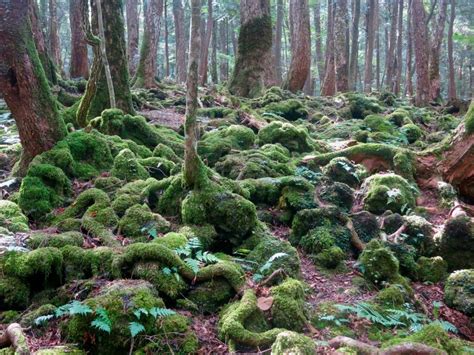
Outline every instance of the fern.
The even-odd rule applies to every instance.
[[[54,314],[48,314],[50,315],[46,315],[38,317],[34,320],[34,324],[38,326],[44,324],[42,323],[46,323],[50,320],[54,318]]]
[[[172,310],[164,308],[154,307],[149,310],[149,314],[154,318],[165,317],[171,316],[176,314],[176,312]]]
[[[149,313],[147,309],[143,308],[138,308],[140,309],[135,310],[133,313],[137,319],[140,319],[142,314],[145,315],[149,315]]]
[[[265,264],[260,267],[258,271],[254,274],[253,278],[254,282],[258,282],[262,280],[266,271],[268,271],[273,266],[273,262],[278,259],[288,255],[288,254],[281,252],[272,255],[265,263]]]
[[[71,302],[71,305],[68,311],[69,315],[85,315],[89,314],[94,312],[93,311],[89,306],[85,305],[80,302],[75,300]]]
[[[192,271],[196,274],[199,270],[200,268],[199,261],[195,259],[191,258],[185,258],[184,261],[186,264],[186,265],[190,267]]]
[[[111,328],[112,324],[107,312],[104,308],[100,307],[96,310],[96,318],[91,322],[91,326],[97,329],[105,332],[110,334],[111,332]]]
[[[134,337],[139,334],[145,331],[145,327],[140,323],[136,322],[130,322],[129,325],[129,329],[132,337]]]

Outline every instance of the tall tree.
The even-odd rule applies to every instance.
[[[336,92],[347,92],[349,89],[349,64],[347,52],[349,38],[347,37],[349,23],[348,6],[347,0],[338,0],[335,2],[334,25],[334,30],[335,42],[334,46],[335,56],[336,86]]]
[[[448,87],[448,100],[455,100],[457,96],[456,94],[455,75],[454,65],[453,50],[453,29],[455,17],[456,16],[455,9],[455,0],[450,0],[450,15],[448,33],[448,70],[449,74]]]
[[[272,43],[272,26],[270,12],[270,0],[240,0],[240,19],[241,25],[239,33],[237,55],[234,70],[229,86],[230,92],[236,95],[247,97],[254,97],[260,95],[264,87],[265,71],[265,66],[266,62],[262,59],[271,57]]]
[[[412,22],[414,34],[415,61],[416,73],[416,90],[415,105],[422,106],[428,104],[430,98],[429,95],[430,88],[429,75],[429,51],[427,27],[426,14],[423,3],[423,0],[412,0]]]
[[[216,19],[214,19],[213,22],[213,27],[212,31],[213,31],[212,40],[212,44],[211,65],[211,79],[214,84],[218,84],[218,80],[217,59],[217,54],[218,48],[217,44],[218,40],[218,24]]]
[[[139,19],[138,4],[138,0],[126,0],[126,10],[127,32],[127,52],[128,56],[129,68],[130,75],[134,75],[137,67],[138,59],[139,33]]]
[[[403,14],[404,2],[403,0],[399,0],[398,13],[398,18],[397,43],[396,68],[396,77],[394,85],[394,94],[398,96],[400,91],[400,87],[402,78],[402,65],[403,43]]]
[[[328,5],[327,3],[328,11],[327,30],[326,45],[325,68],[325,75],[322,87],[321,88],[321,95],[326,96],[333,96],[336,92],[336,75],[335,66],[334,43],[334,18],[335,6],[332,0],[328,0]]]
[[[324,57],[322,47],[322,38],[321,25],[320,4],[320,0],[316,0],[314,7],[314,20],[315,38],[315,42],[316,62],[318,71],[318,75],[320,82],[321,86],[324,79]]]
[[[373,71],[372,66],[373,60],[374,42],[376,34],[375,32],[376,16],[376,0],[369,0],[367,9],[366,18],[366,40],[365,59],[364,82],[364,92],[370,92],[372,87],[372,77]]]
[[[308,75],[311,63],[311,50],[310,27],[308,0],[290,0],[290,22],[291,44],[291,60],[287,78],[284,85],[285,88],[293,92],[303,89]]]
[[[57,11],[57,0],[49,0],[49,37],[50,51],[52,58],[54,64],[59,68],[61,67],[61,59],[60,46],[59,31]]]
[[[170,75],[170,68],[169,47],[169,40],[168,19],[168,0],[164,0],[164,24],[165,54],[166,65],[165,66],[165,77],[169,77]]]
[[[282,39],[283,23],[284,11],[283,0],[277,0],[277,14],[275,28],[274,54],[275,58],[275,66],[276,70],[275,74],[277,83],[281,83],[282,79]]]
[[[213,0],[207,0],[207,14],[208,16],[206,22],[205,28],[205,32],[201,34],[202,36],[201,52],[201,56],[199,64],[199,81],[201,85],[205,85],[207,82],[208,67],[209,47],[211,43],[211,39],[213,36]]]
[[[201,0],[191,0],[191,10],[192,12],[190,30],[191,35],[190,42],[187,77],[186,84],[187,84],[186,105],[185,130],[185,156],[183,174],[184,180],[187,186],[191,188],[198,189],[205,183],[206,176],[203,175],[204,165],[197,152],[198,135],[199,129],[197,120],[198,98],[198,85],[199,75],[198,71],[200,56],[200,24]]]
[[[84,32],[82,29],[83,20],[82,15],[81,1],[85,0],[69,0],[70,25],[71,31],[71,47],[70,70],[70,74],[71,78],[76,78],[81,77],[87,79],[89,75],[88,50]]]
[[[440,0],[438,16],[436,24],[433,27],[433,37],[430,43],[430,70],[430,100],[437,101],[441,100],[441,86],[439,66],[440,64],[440,53],[444,32],[446,20],[447,8],[449,0]]]
[[[390,16],[391,20],[390,25],[388,48],[386,55],[386,69],[385,80],[387,91],[394,92],[395,81],[396,63],[397,65],[396,56],[397,31],[398,7],[399,3],[398,0],[393,0],[391,3]]]
[[[219,27],[219,36],[220,38],[219,43],[220,51],[223,55],[221,56],[219,65],[220,69],[220,78],[221,82],[226,81],[228,78],[229,65],[228,64],[229,49],[228,38],[228,18],[226,18],[220,22]]]
[[[356,90],[357,82],[358,61],[359,43],[359,31],[360,9],[360,0],[353,0],[353,9],[352,32],[352,37],[350,63],[349,71],[350,75],[350,89],[354,91]]]
[[[134,87],[143,88],[152,88],[157,86],[156,78],[158,39],[158,34],[163,8],[163,0],[144,0],[144,7],[145,21],[142,41],[140,51],[140,58],[136,73],[134,80]]]
[[[31,24],[29,18],[28,8],[33,0],[9,0],[0,2],[0,13],[9,15],[0,17],[0,77],[0,91],[4,98],[15,119],[23,148],[19,169],[21,175],[26,173],[28,165],[35,156],[53,147],[57,141],[61,140],[66,134],[65,126],[59,114],[56,103],[51,94],[49,86],[40,60],[34,42]]]
[[[184,83],[186,80],[186,45],[185,28],[184,9],[183,5],[182,0],[173,0],[173,11],[175,30],[175,54],[176,62],[175,69],[176,81],[179,83]]]

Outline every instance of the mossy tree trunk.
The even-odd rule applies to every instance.
[[[157,86],[156,78],[157,56],[158,32],[163,9],[163,0],[144,0],[144,8],[145,20],[143,37],[140,52],[140,59],[135,78],[134,87],[141,88],[152,88]]]
[[[264,88],[265,70],[266,58],[271,57],[272,43],[272,26],[270,12],[270,4],[269,0],[242,0],[240,3],[240,20],[241,24],[238,41],[238,50],[233,74],[230,82],[229,89],[232,94],[245,97],[255,97],[261,94]]]
[[[450,16],[448,32],[448,67],[449,73],[448,96],[448,100],[451,101],[455,100],[457,96],[456,93],[455,74],[454,65],[453,46],[454,48],[453,39],[453,30],[454,22],[456,14],[455,9],[455,0],[450,0]]]
[[[321,4],[320,5],[320,0],[317,0],[314,5],[314,18],[315,40],[315,44],[316,60],[318,71],[318,75],[320,82],[321,86],[324,79],[324,60],[322,46],[321,18],[320,8]]]
[[[138,59],[139,31],[139,21],[138,4],[138,0],[126,0],[126,9],[127,31],[127,51],[129,66],[129,71],[130,75],[134,75],[136,70]]]
[[[191,188],[198,189],[204,186],[206,180],[205,169],[204,165],[197,152],[198,135],[199,131],[197,120],[198,98],[198,85],[199,75],[198,70],[200,55],[200,24],[201,0],[191,0],[191,8],[192,12],[191,21],[191,28],[190,49],[188,63],[187,87],[186,104],[185,133],[185,157],[183,173],[184,173],[184,180],[187,186]]]
[[[440,52],[444,34],[446,19],[448,0],[441,0],[439,6],[439,11],[438,15],[437,22],[434,26],[433,37],[430,43],[430,99],[434,101],[441,101],[441,92],[440,69]]]
[[[208,72],[208,66],[209,46],[211,42],[211,38],[213,37],[213,7],[212,0],[207,0],[207,12],[208,16],[206,22],[205,31],[202,35],[202,45],[201,56],[199,64],[199,81],[200,85],[204,86],[207,82]]]
[[[186,80],[186,49],[184,9],[183,5],[182,0],[173,0],[173,12],[175,28],[175,56],[176,60],[175,67],[175,71],[176,81],[179,83],[184,83]]]
[[[57,14],[57,0],[49,0],[49,39],[50,51],[52,59],[57,68],[61,68],[60,42],[59,33],[58,19]]]
[[[26,173],[28,165],[35,156],[51,148],[66,135],[66,128],[58,112],[57,105],[51,94],[48,83],[37,52],[29,18],[29,12],[25,11],[31,4],[32,0],[10,0],[0,2],[0,13],[9,15],[0,17],[0,90],[17,124],[23,150],[18,173],[22,175]]]
[[[376,0],[369,0],[368,5],[366,16],[366,39],[365,58],[364,81],[364,92],[370,92],[372,85],[372,77],[373,69],[372,71],[373,59],[374,44],[375,36],[375,12]]]
[[[71,35],[71,48],[70,71],[71,78],[77,78],[81,77],[87,79],[89,75],[88,52],[87,44],[82,27],[83,22],[82,13],[82,6],[81,1],[88,1],[86,0],[70,0],[69,3],[70,25]]]
[[[347,35],[349,31],[349,22],[348,5],[347,0],[339,0],[335,2],[334,23],[334,34],[335,38],[334,40],[336,83],[336,92],[347,92],[349,89],[349,60],[347,52],[349,41],[349,36]]]
[[[116,107],[127,113],[134,113],[130,88],[128,69],[128,64],[124,31],[123,6],[122,0],[116,0],[112,1],[101,1],[104,26],[105,44],[106,52],[115,93]],[[107,82],[104,68],[102,63],[100,78],[97,83],[97,87],[88,111],[88,118],[93,118],[99,116],[104,109],[110,108],[110,100]],[[96,0],[92,0],[92,26],[95,30],[97,34],[98,24],[97,8]]]
[[[416,89],[415,104],[418,106],[424,106],[428,104],[430,99],[429,94],[430,89],[429,72],[429,49],[428,36],[426,22],[426,12],[422,0],[413,0],[412,5],[412,21],[414,37],[415,58],[416,78]]]

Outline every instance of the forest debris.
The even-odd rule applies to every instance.
[[[23,332],[21,325],[17,323],[11,323],[6,329],[4,333],[0,335],[0,348],[4,348],[10,346],[12,346],[15,350],[15,354],[22,355],[30,355],[30,350],[28,346],[26,337]]]

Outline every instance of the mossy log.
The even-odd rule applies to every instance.
[[[11,346],[15,349],[15,354],[20,355],[30,355],[30,350],[26,340],[26,336],[24,335],[23,330],[20,324],[16,323],[13,323],[8,326],[3,334],[0,334],[0,349],[6,347]]]

